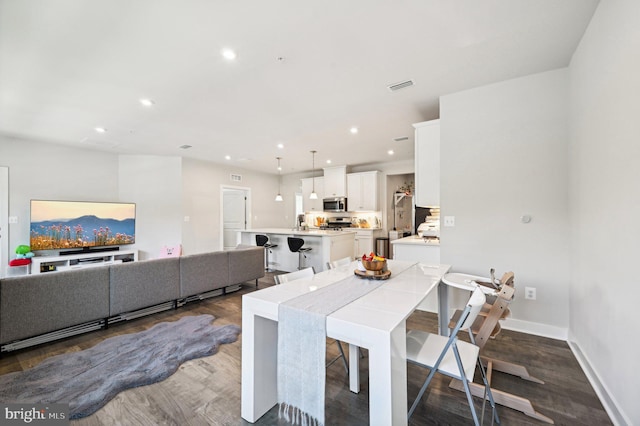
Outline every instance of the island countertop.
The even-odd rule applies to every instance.
[[[357,232],[354,230],[328,230],[312,229],[303,231],[287,228],[256,228],[252,229],[241,230],[240,232],[249,233],[261,233],[265,234],[288,235],[308,236],[331,237],[343,235],[348,234],[354,234]]]
[[[353,257],[356,236],[358,232],[351,230],[310,230],[300,231],[289,228],[253,228],[255,229],[239,230],[240,242],[246,245],[256,245],[256,235],[261,234],[266,235],[271,246],[268,250],[269,258],[267,267],[278,271],[289,272],[305,267],[312,266],[317,273],[327,268],[327,263],[346,257]],[[304,247],[309,248],[301,257],[298,252],[291,252],[288,243],[288,237],[300,238],[304,240]]]
[[[412,235],[410,236],[390,241],[392,245],[400,244],[405,245],[428,246],[433,246],[440,247],[439,241],[430,240],[426,240],[416,235]]]

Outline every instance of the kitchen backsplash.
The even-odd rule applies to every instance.
[[[382,216],[381,212],[346,213],[327,213],[324,212],[320,213],[307,213],[305,217],[305,221],[310,228],[319,228],[328,223],[333,218],[341,217],[344,218],[349,218],[352,227],[365,228],[370,228],[374,229],[382,227]]]

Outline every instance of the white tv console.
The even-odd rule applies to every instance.
[[[96,267],[125,262],[138,260],[138,250],[120,250],[118,251],[111,251],[57,256],[37,256],[32,258],[31,274],[35,274],[64,271],[92,267]]]

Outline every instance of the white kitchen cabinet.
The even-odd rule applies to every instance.
[[[334,167],[324,168],[324,197],[328,198],[333,197],[345,197],[347,194],[346,187],[347,189],[346,180],[346,166],[336,166]]]
[[[373,238],[371,232],[358,231],[355,238],[354,243],[354,258],[360,258],[364,254],[368,254],[373,251]]]
[[[425,122],[414,124],[415,132],[415,205],[423,207],[440,206],[440,120],[433,120]]]
[[[382,235],[382,230],[376,229],[360,229],[356,231],[354,243],[354,258],[361,258],[363,254],[368,254],[375,251],[375,240],[378,236]]]
[[[323,188],[324,184],[324,180],[323,177],[316,177],[314,178],[309,178],[301,179],[302,186],[303,202],[303,210],[306,212],[323,212],[323,196],[324,192]],[[319,198],[315,200],[308,199],[314,187],[315,185],[315,191]],[[315,184],[313,180],[313,179],[315,179]]]
[[[379,171],[371,171],[369,172],[351,173],[347,175],[347,206],[349,211],[375,211],[379,210],[378,202],[379,180]]]

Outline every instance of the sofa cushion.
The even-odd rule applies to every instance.
[[[264,277],[265,273],[264,268],[264,248],[253,246],[240,246],[234,250],[230,250],[227,252],[229,256],[229,284],[237,284]]]
[[[0,343],[4,344],[9,342],[108,317],[109,313],[109,267],[96,267],[63,272],[47,273],[2,279],[0,283]]]
[[[180,257],[180,298],[185,297],[206,292],[224,287],[229,285],[229,269],[228,254],[225,252],[215,252],[211,253],[207,253],[184,256]]]
[[[174,300],[179,299],[179,281],[180,277],[179,270],[179,258],[158,259],[110,265],[110,315],[115,315],[136,310]]]

